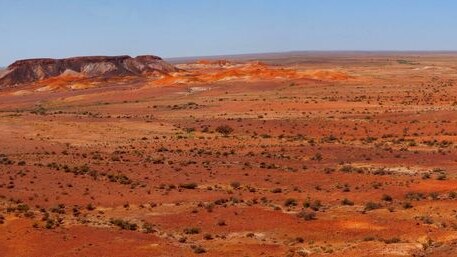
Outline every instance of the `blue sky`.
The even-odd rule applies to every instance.
[[[191,56],[305,50],[457,50],[457,1],[451,0],[127,0],[0,0],[0,66],[4,66],[17,59],[40,57],[63,57],[83,55],[155,54],[164,57]]]

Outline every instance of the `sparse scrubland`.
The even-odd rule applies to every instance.
[[[201,61],[176,65],[181,71],[163,75],[73,81],[60,77],[27,85],[0,90],[0,256],[98,256],[162,256],[423,256],[457,256],[457,82],[455,78],[456,55],[378,55],[318,56],[310,55],[259,60]]]

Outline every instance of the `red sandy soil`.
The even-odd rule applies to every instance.
[[[98,81],[71,77],[60,77],[0,92],[0,256],[340,256],[429,256],[434,257],[457,256],[457,114],[456,55],[394,55],[370,55],[278,57],[247,62],[243,60],[199,61],[178,65],[183,71],[165,77],[119,78]],[[230,128],[224,136],[222,126]]]

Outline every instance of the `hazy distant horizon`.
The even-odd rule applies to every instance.
[[[0,66],[6,66],[18,59],[43,58],[63,58],[73,56],[98,55],[132,55],[152,54],[167,58],[173,58],[301,51],[401,51],[457,51],[457,36],[455,32],[457,17],[454,13],[457,8],[457,1],[403,0],[370,1],[356,0],[341,1],[337,0],[280,1],[270,0],[218,0],[176,0],[172,1],[158,0],[154,1],[136,0],[127,2],[102,0],[62,1],[53,0],[33,1],[0,0],[0,31],[2,38],[0,49]]]
[[[334,54],[351,55],[361,55],[365,54],[382,55],[388,55],[395,54],[404,55],[421,54],[425,55],[430,54],[430,55],[439,54],[457,54],[457,50],[374,50],[370,51],[364,50],[297,50],[293,51],[273,52],[242,53],[236,54],[203,55],[191,56],[180,56],[168,57],[160,56],[164,59],[171,61],[183,60],[204,59],[231,58],[253,58],[257,57],[262,58],[262,55],[265,59],[267,55],[275,56],[279,56],[283,55],[285,57],[292,55],[302,55],[325,54],[330,55]],[[52,58],[59,59],[77,57],[79,56],[50,57],[42,56],[44,57],[28,58],[24,59],[29,59]],[[107,55],[110,56],[116,56],[127,55],[129,54],[121,54],[115,55]],[[4,66],[0,66],[0,68],[6,68],[9,64]],[[146,55],[154,53],[143,53]],[[13,61],[24,60],[22,59],[18,59]],[[135,57],[137,55],[129,55]]]

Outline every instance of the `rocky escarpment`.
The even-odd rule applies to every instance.
[[[145,75],[153,73],[166,73],[178,71],[176,68],[159,57],[150,55],[144,55],[133,58],[129,56],[93,56],[77,57],[62,59],[51,59],[47,58],[19,60],[8,66],[6,71],[0,74],[0,88],[5,87],[11,87],[22,84],[29,83],[49,78],[68,74],[74,76],[79,76],[87,78],[102,77],[125,76],[136,76]]]

